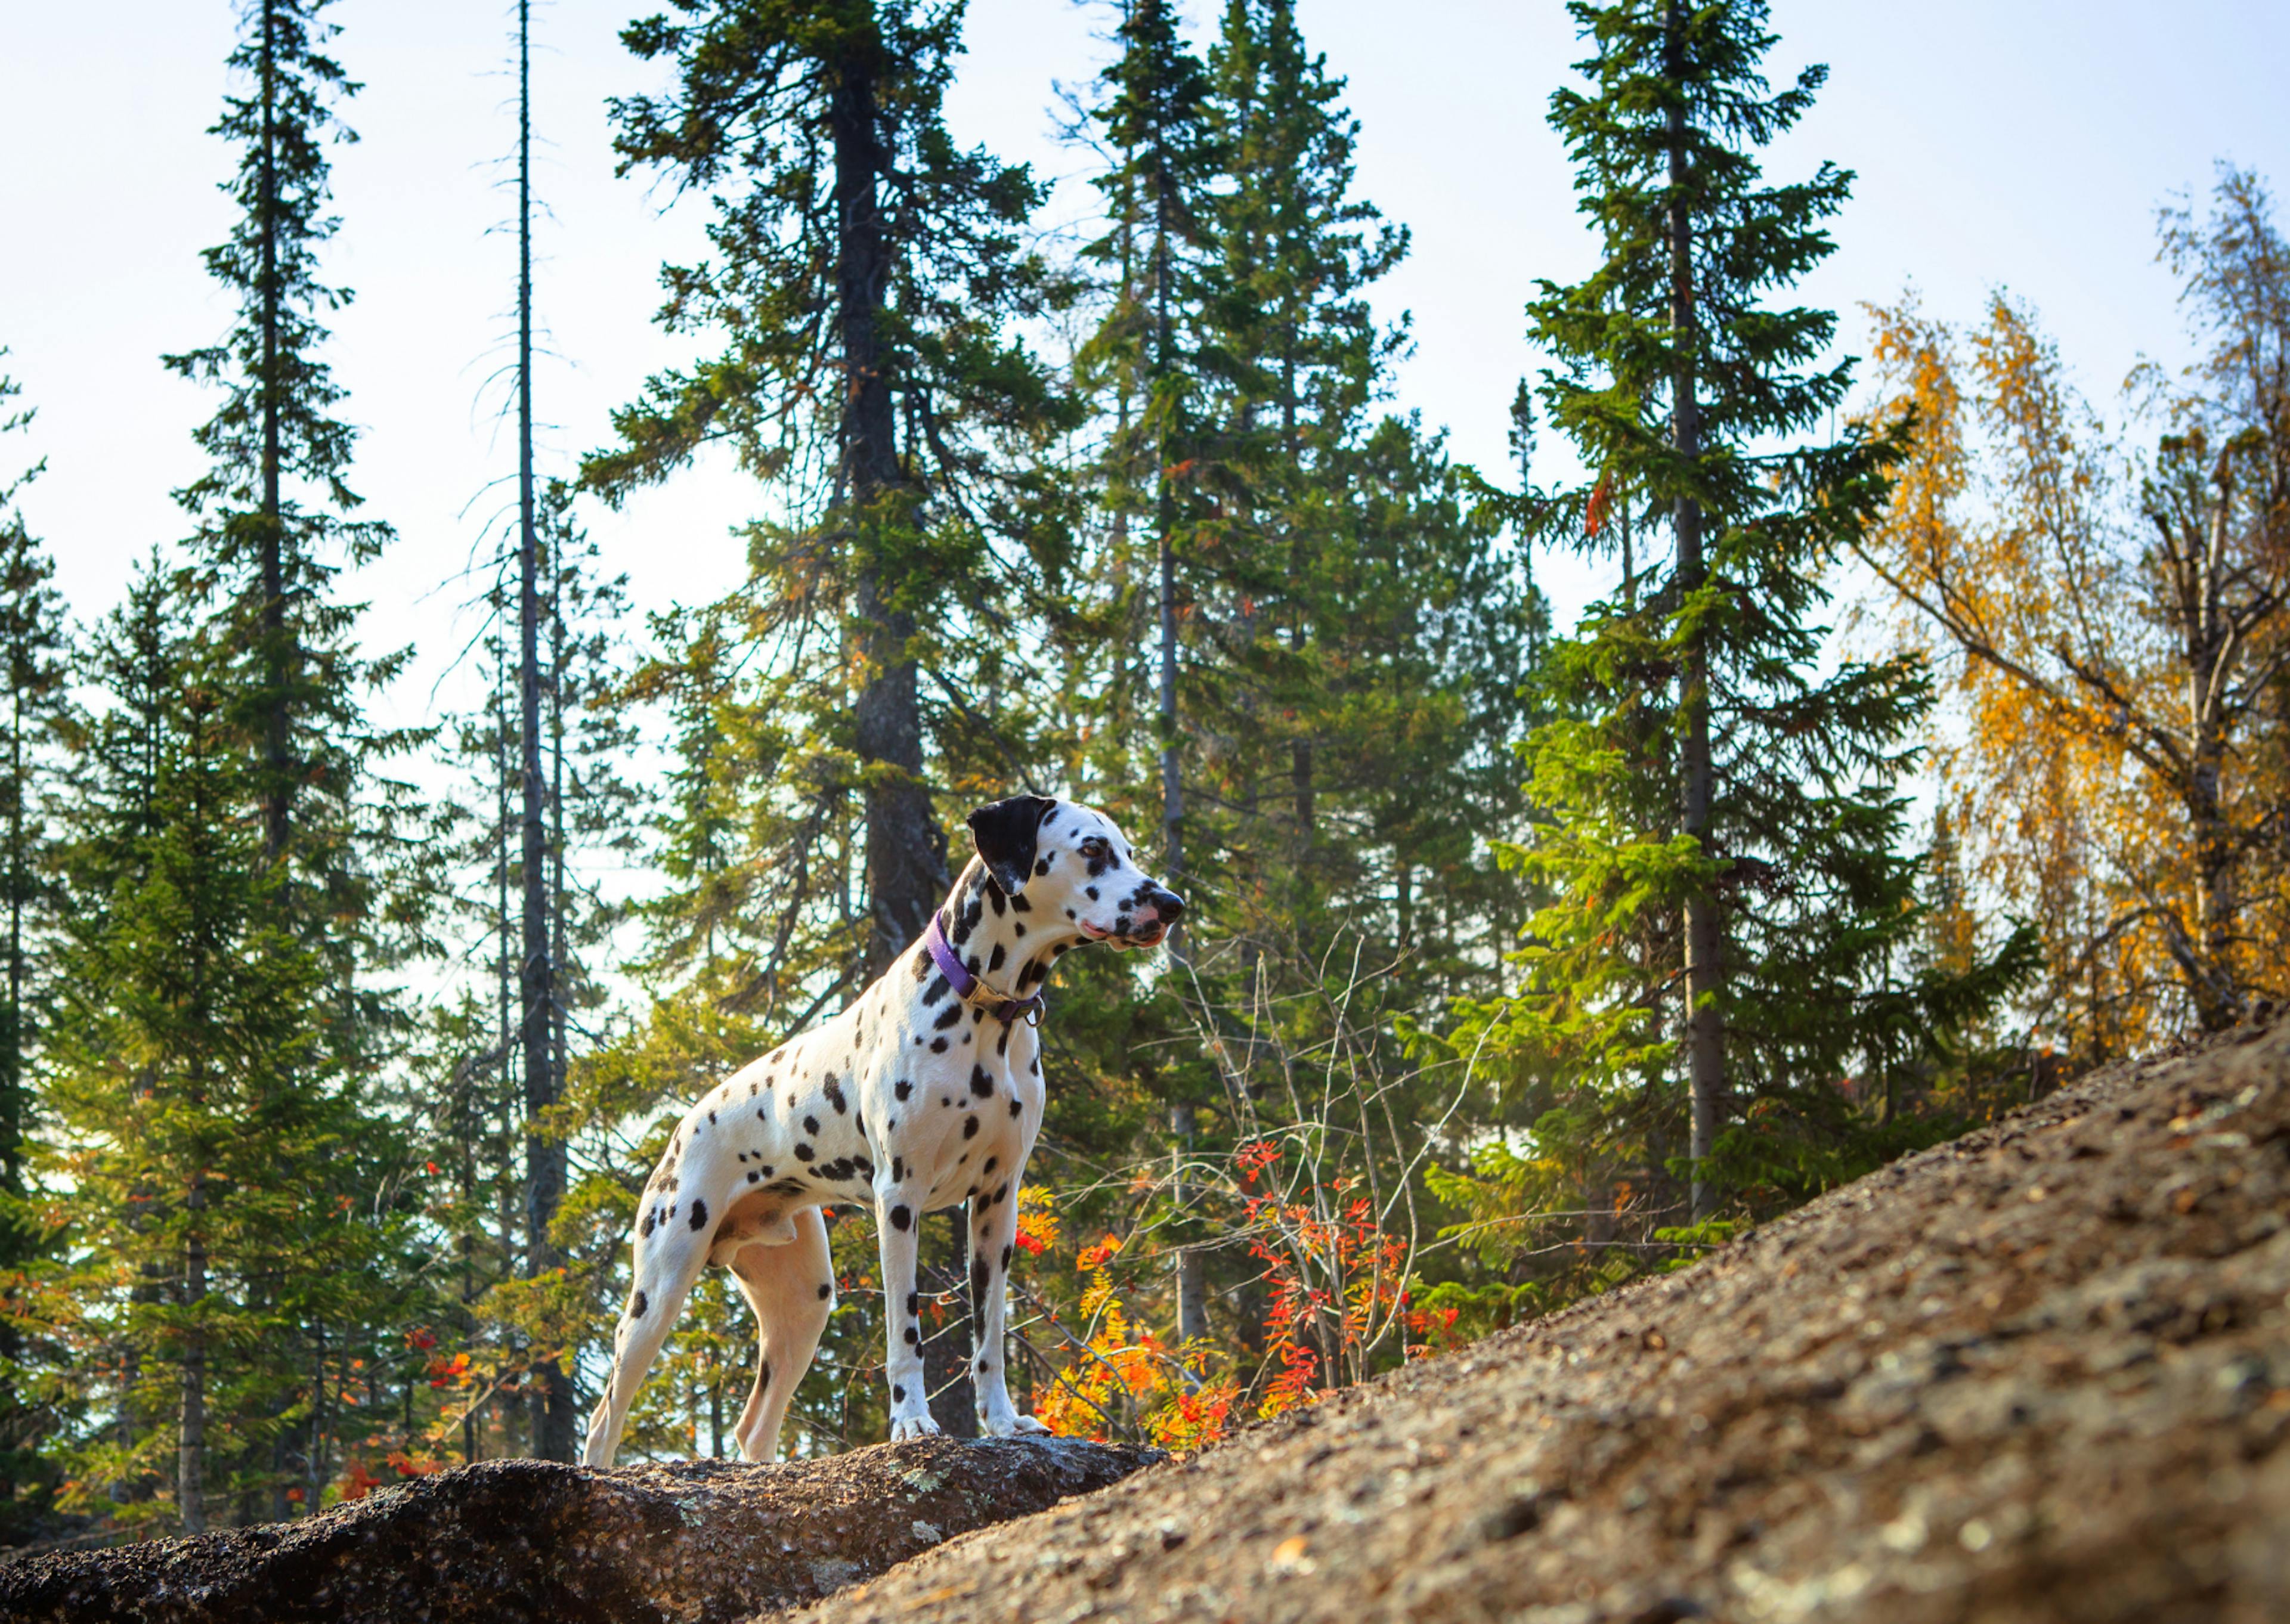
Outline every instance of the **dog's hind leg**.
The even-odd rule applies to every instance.
[[[605,1390],[590,1416],[583,1454],[585,1465],[610,1466],[618,1447],[630,1404],[707,1260],[712,1239],[705,1198],[687,1198],[673,1204],[662,1203],[658,1190],[646,1188],[645,1215],[634,1244],[633,1291],[614,1332],[614,1355]]]
[[[834,1303],[832,1267],[822,1215],[817,1208],[806,1208],[791,1215],[794,1240],[775,1245],[749,1244],[734,1254],[730,1266],[757,1320],[759,1344],[757,1380],[734,1433],[743,1459],[755,1463],[775,1460],[782,1422],[789,1403],[813,1356]]]

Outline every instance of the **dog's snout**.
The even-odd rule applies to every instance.
[[[1155,909],[1160,922],[1165,924],[1173,924],[1180,919],[1185,909],[1185,904],[1181,897],[1165,889],[1157,887],[1150,894],[1149,900]]]

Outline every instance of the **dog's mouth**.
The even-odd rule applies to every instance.
[[[1165,937],[1167,930],[1165,924],[1157,922],[1133,932],[1122,933],[1093,925],[1086,922],[1078,922],[1081,932],[1091,941],[1109,941],[1118,952],[1134,948],[1149,948],[1158,945]]]

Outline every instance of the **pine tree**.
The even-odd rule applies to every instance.
[[[369,563],[390,538],[386,525],[349,517],[360,502],[345,483],[356,433],[335,412],[344,396],[319,354],[326,336],[323,317],[351,296],[318,280],[317,253],[340,223],[326,213],[331,171],[325,143],[355,140],[329,105],[358,89],[321,48],[337,29],[319,19],[331,0],[244,0],[241,39],[227,65],[245,84],[209,132],[242,148],[237,173],[223,188],[240,212],[228,238],[204,254],[208,274],[239,300],[236,323],[223,342],[165,358],[172,371],[225,390],[225,403],[195,436],[213,466],[178,496],[201,525],[192,542],[204,583],[222,593],[238,675],[228,702],[228,721],[244,730],[258,755],[264,849],[273,861],[288,860],[300,800],[344,803],[348,767],[338,739],[362,732],[352,699],[360,673],[343,643],[352,612],[326,596],[337,563]],[[296,865],[308,877],[340,866],[344,819],[311,807]]]
[[[1802,1146],[1830,1132],[1823,1091],[1902,1039],[1902,962],[1918,929],[1915,859],[1901,855],[1903,804],[1891,786],[1913,761],[1912,735],[1932,702],[1923,668],[1909,658],[1821,669],[1823,565],[1881,510],[1901,437],[1852,429],[1829,444],[1798,440],[1846,397],[1852,363],[1823,360],[1836,327],[1830,311],[1770,303],[1832,250],[1824,223],[1843,205],[1853,177],[1828,164],[1802,183],[1766,185],[1758,152],[1809,111],[1825,70],[1814,67],[1774,93],[1758,67],[1774,43],[1761,0],[1689,8],[1677,0],[1575,1],[1590,89],[1557,92],[1550,114],[1576,165],[1578,194],[1603,243],[1600,268],[1572,287],[1545,283],[1529,309],[1533,335],[1558,362],[1540,389],[1549,420],[1574,441],[1594,483],[1554,505],[1555,522],[1602,548],[1618,502],[1623,526],[1665,527],[1671,548],[1552,651],[1551,722],[1534,737],[1531,790],[1551,820],[1517,859],[1559,894],[1530,926],[1526,987],[1508,1028],[1529,1068],[1614,1098],[1625,1084],[1658,1102],[1675,1053],[1686,1076],[1693,1217],[1711,1218],[1728,1192],[1716,1174],[1728,1118],[1734,1181],[1791,1188]],[[1924,988],[1927,1012],[1963,1001]]]
[[[61,597],[52,585],[55,566],[28,528],[18,500],[23,490],[44,469],[44,460],[0,482],[0,656],[10,692],[0,756],[0,894],[5,898],[5,1004],[0,1010],[0,1269],[15,1270],[31,1259],[35,1236],[19,1205],[27,1196],[24,1141],[31,1123],[29,1067],[39,1048],[41,1023],[51,985],[49,954],[56,919],[46,801],[57,732],[63,716],[71,653]],[[0,1503],[9,1515],[0,1532],[12,1528],[38,1503],[28,1485],[43,1476],[31,1449],[35,1421],[19,1403],[13,1369],[24,1350],[13,1314],[0,1318]],[[0,436],[26,428],[33,419],[31,409],[10,409],[21,386],[0,373]]]
[[[368,1200],[394,1149],[324,1041],[331,972],[273,894],[287,883],[252,818],[263,768],[225,714],[235,656],[170,630],[189,605],[155,564],[96,637],[89,677],[109,702],[74,725],[80,801],[64,859],[76,904],[66,924],[44,1148],[50,1189],[68,1188],[48,1288],[84,1400],[117,1407],[117,1432],[80,1439],[82,1475],[92,1484],[172,1481],[175,1517],[192,1532],[235,1500],[242,1519],[318,1499],[339,1453],[338,1395],[376,1348],[366,1328],[393,1319],[402,1238],[393,1216]]]
[[[236,301],[234,325],[220,342],[165,359],[176,373],[220,389],[221,405],[195,434],[210,468],[176,496],[194,521],[182,608],[209,611],[197,679],[212,707],[209,726],[240,742],[249,772],[213,782],[248,796],[276,880],[248,891],[247,906],[277,910],[263,921],[324,965],[327,996],[293,1005],[314,1024],[280,1051],[313,1068],[294,1088],[368,1109],[361,1089],[328,1081],[365,1076],[385,1052],[394,1015],[378,974],[422,945],[426,820],[405,787],[384,777],[382,764],[415,740],[371,725],[363,695],[402,668],[404,655],[368,660],[355,646],[356,608],[333,595],[339,570],[372,560],[390,538],[387,526],[355,516],[360,500],[346,483],[356,433],[339,413],[344,395],[323,358],[326,316],[350,295],[320,280],[318,257],[340,223],[329,212],[329,144],[354,140],[332,109],[357,89],[324,48],[337,30],[322,17],[329,0],[244,0],[223,115],[211,131],[238,148],[236,172],[222,188],[237,209],[229,236],[204,254],[206,270]],[[316,1288],[285,1268],[250,1277],[246,1289],[273,1307],[298,1302],[314,1316],[281,1340],[267,1392],[241,1396],[282,1418],[265,1440],[268,1458],[232,1463],[240,1480],[268,1484],[272,1516],[286,1516],[294,1495],[313,1503],[336,1451],[330,1367],[376,1329],[347,1323],[360,1292]],[[356,1184],[360,1158],[337,1158],[322,1135],[308,1169],[272,1168],[286,1185],[372,1211],[381,1192]],[[378,1120],[353,1138],[364,1148],[396,1143]]]
[[[661,373],[616,421],[623,444],[589,460],[583,478],[610,498],[668,475],[710,443],[728,442],[746,468],[775,485],[785,521],[754,527],[745,636],[770,645],[777,701],[805,720],[764,792],[821,808],[775,833],[789,873],[815,875],[806,910],[829,903],[844,879],[816,841],[850,797],[862,822],[855,916],[805,921],[835,940],[802,944],[856,989],[917,936],[946,887],[945,831],[931,803],[932,748],[948,725],[923,699],[926,676],[957,713],[993,679],[992,655],[950,629],[1006,615],[1013,586],[1061,547],[1058,501],[1025,452],[1068,419],[1047,375],[1009,324],[1048,308],[1053,280],[1019,236],[1041,192],[1025,171],[956,147],[941,111],[958,42],[958,12],[893,0],[720,1],[633,24],[623,37],[639,57],[674,64],[674,91],[614,103],[623,169],[656,168],[682,188],[720,187],[710,232],[718,260],[664,272],[671,331],[723,330],[728,348],[688,372]],[[781,978],[784,953],[757,969]]]

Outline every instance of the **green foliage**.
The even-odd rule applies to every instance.
[[[324,1041],[330,991],[324,959],[302,944],[276,894],[286,882],[247,815],[255,775],[225,717],[228,664],[209,643],[168,631],[183,605],[163,575],[148,570],[93,641],[91,674],[114,704],[76,725],[76,777],[86,792],[63,860],[77,907],[59,952],[60,1003],[47,1051],[42,1191],[26,1211],[52,1229],[28,1329],[73,1356],[51,1372],[54,1397],[117,1418],[74,1448],[68,1510],[121,1499],[123,1517],[188,1512],[166,1502],[186,1426],[204,1426],[206,1494],[214,1505],[282,1513],[291,1492],[314,1500],[339,1462],[309,1440],[339,1438],[340,1412],[367,1370],[396,1356],[388,1332],[415,1287],[404,1216],[387,1195],[403,1175],[403,1150]]]
[[[1824,662],[1824,568],[1880,511],[1902,440],[1854,427],[1831,442],[1802,440],[1846,395],[1851,361],[1824,362],[1836,326],[1830,311],[1771,302],[1831,251],[1826,224],[1846,200],[1851,175],[1824,164],[1804,183],[1766,185],[1758,152],[1809,110],[1823,69],[1772,94],[1758,65],[1774,43],[1758,0],[1695,8],[1622,0],[1571,8],[1593,53],[1579,65],[1591,89],[1557,92],[1550,115],[1575,164],[1581,211],[1600,230],[1603,261],[1578,284],[1543,284],[1528,310],[1533,335],[1557,359],[1537,393],[1593,475],[1585,490],[1536,494],[1546,533],[1591,551],[1691,514],[1695,550],[1643,563],[1551,652],[1541,683],[1550,714],[1525,751],[1537,824],[1501,856],[1548,899],[1527,922],[1516,996],[1466,1015],[1453,1041],[1491,1037],[1510,1070],[1509,1092],[1539,1104],[1527,1158],[1497,1147],[1446,1192],[1491,1227],[1482,1253],[1524,1258],[1553,1236],[1648,1250],[1686,1174],[1712,1180],[1740,1212],[1790,1205],[1948,1130],[1943,1120],[1870,1122],[1854,1081],[1946,1050],[2010,992],[2028,964],[2022,941],[1994,960],[1943,969],[1911,963],[1924,926],[1918,856],[1903,850],[1905,803],[1892,786],[1914,766],[1931,684],[1915,659]],[[1734,1118],[1698,1169],[1685,1160],[1682,1048],[1687,908],[1714,907],[1722,937],[1723,1062]],[[1690,744],[1706,726],[1715,784],[1705,828],[1685,828]]]

